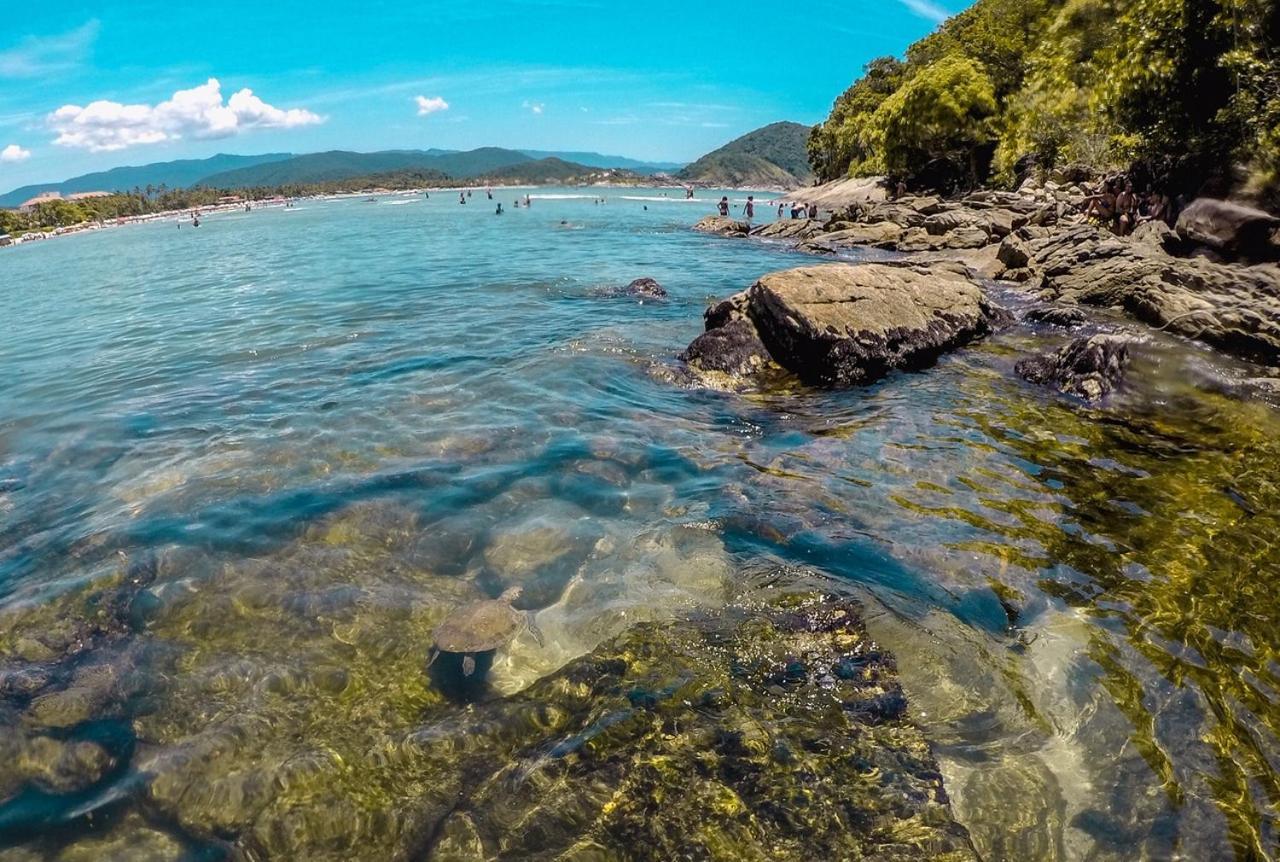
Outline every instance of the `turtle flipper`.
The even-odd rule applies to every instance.
[[[474,655],[470,654],[466,654],[463,658],[462,663],[462,672],[465,677],[469,677],[475,672],[476,664]]]
[[[530,633],[534,638],[540,647],[545,647],[545,640],[542,632],[536,623],[534,612],[529,612],[527,618],[527,626]]]
[[[442,652],[437,648],[433,646],[430,651],[429,659],[426,666],[428,669],[433,665]]]

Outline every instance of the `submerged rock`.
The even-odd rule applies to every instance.
[[[1077,396],[1089,402],[1097,402],[1109,395],[1122,380],[1129,363],[1128,340],[1114,336],[1096,335],[1091,337],[1077,339],[1058,351],[1021,360],[1016,364],[1016,372],[1030,382],[1052,386],[1064,393]]]
[[[764,276],[748,292],[749,314],[773,359],[808,382],[832,385],[868,384],[894,370],[925,367],[943,353],[989,332],[994,312],[980,286],[961,265],[942,264],[902,266],[884,264],[834,265],[798,268]]]
[[[752,385],[758,375],[768,370],[780,370],[765,347],[753,323],[747,318],[736,318],[704,333],[696,338],[679,357],[701,384],[717,388],[734,390]]]
[[[667,291],[655,279],[648,277],[643,277],[634,280],[623,289],[626,295],[642,299],[653,300],[658,300],[667,298]]]
[[[638,626],[511,700],[479,708],[472,721],[454,731],[474,754],[459,763],[465,787],[428,832],[433,837],[419,850],[424,856],[464,848],[478,858],[653,858],[969,860],[975,858],[966,831],[953,820],[942,781],[928,744],[910,721],[892,658],[867,637],[856,604],[833,597],[801,594],[760,607],[737,607],[673,624]],[[510,757],[495,753],[473,735],[496,732],[532,710],[548,717],[546,731],[509,738]],[[443,729],[429,726],[414,738],[436,740]]]

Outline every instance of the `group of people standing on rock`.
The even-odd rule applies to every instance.
[[[1104,178],[1098,190],[1084,198],[1083,218],[1103,226],[1120,236],[1127,236],[1142,222],[1160,221],[1171,227],[1175,222],[1177,213],[1174,203],[1167,194],[1150,188],[1141,194],[1135,192],[1132,180],[1122,176]]]
[[[806,218],[816,219],[818,215],[818,205],[814,203],[805,204],[800,202],[792,202],[790,212],[791,219]],[[749,221],[755,217],[755,203],[753,194],[748,196],[743,208],[744,218]],[[722,196],[717,208],[720,216],[729,217],[731,205],[727,196]],[[779,219],[783,218],[786,211],[786,203],[779,201],[777,215]]]

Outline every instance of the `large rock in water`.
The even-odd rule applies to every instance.
[[[1280,364],[1280,266],[1269,264],[1250,266],[1221,264],[1201,259],[1174,258],[1148,243],[1129,242],[1089,226],[1078,226],[1047,237],[1031,238],[1017,234],[1005,240],[1006,246],[1016,244],[1039,281],[1028,286],[1039,289],[1043,297],[1091,305],[1119,307],[1140,321],[1201,341],[1243,358],[1272,365]]]
[[[925,367],[942,354],[989,332],[995,313],[981,287],[960,264],[936,263],[927,265],[837,264],[799,268],[765,275],[747,293],[748,313],[773,359],[806,381],[829,385],[854,385],[870,383],[893,370]]]
[[[729,217],[715,215],[705,217],[697,222],[692,229],[696,231],[732,237],[745,237],[749,235],[751,228],[749,222],[736,220]]]
[[[1226,201],[1203,198],[1192,201],[1179,215],[1175,229],[1182,239],[1208,246],[1227,255],[1257,260],[1280,258],[1280,248],[1273,244],[1272,235],[1280,226],[1280,219],[1263,211]]]

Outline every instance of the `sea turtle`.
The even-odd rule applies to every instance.
[[[522,594],[521,586],[508,588],[499,598],[473,602],[456,608],[448,614],[436,629],[428,667],[443,653],[463,654],[462,671],[464,676],[471,676],[476,669],[475,655],[495,650],[509,642],[526,626],[540,646],[544,645],[543,635],[534,622],[532,613],[514,609],[513,602]]]

